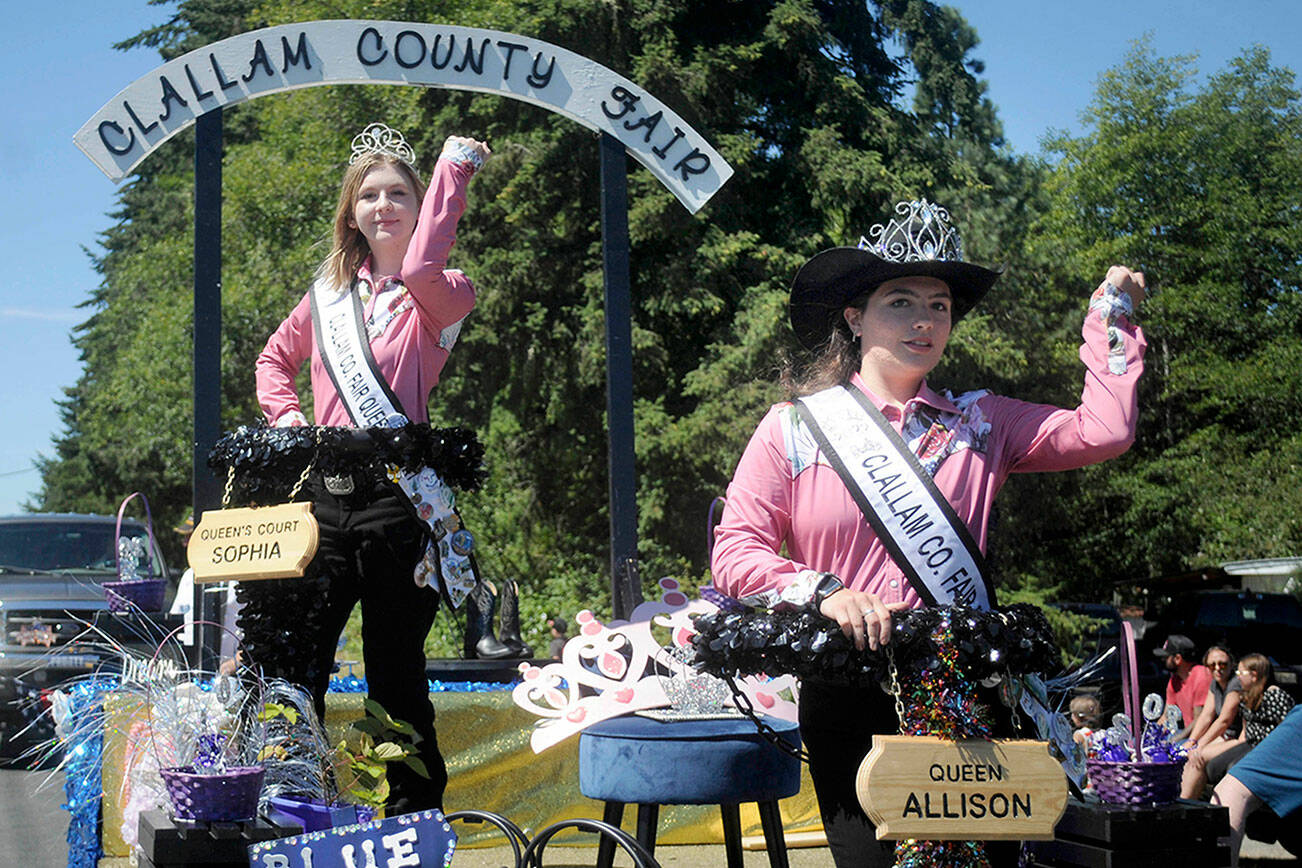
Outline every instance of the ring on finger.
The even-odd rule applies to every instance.
[[[860,614],[866,619],[870,619],[877,620],[878,616],[875,610],[863,610]]]

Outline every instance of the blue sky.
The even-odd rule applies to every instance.
[[[81,124],[121,89],[162,62],[152,51],[117,52],[109,46],[165,19],[171,7],[151,7],[143,0],[69,0],[52,7],[31,3],[9,3],[0,37],[0,111],[6,133],[0,137],[0,184],[15,195],[0,210],[0,258],[10,269],[9,287],[0,293],[0,407],[15,411],[0,428],[0,514],[16,511],[40,484],[33,460],[53,452],[52,441],[62,430],[55,401],[78,379],[81,367],[69,333],[88,313],[77,307],[99,282],[82,248],[97,248],[99,233],[109,226],[117,188],[72,145],[71,137]],[[1048,129],[1078,130],[1078,114],[1090,100],[1098,73],[1121,62],[1132,40],[1150,31],[1154,50],[1161,55],[1197,53],[1199,70],[1212,73],[1253,42],[1270,48],[1275,63],[1302,70],[1302,13],[1297,0],[1246,0],[1234,6],[1203,0],[1094,0],[1088,4],[1056,0],[961,0],[955,4],[977,29],[982,43],[973,54],[986,62],[985,75],[1011,145],[1020,152],[1035,152]],[[149,396],[141,394],[141,413],[149,413]],[[56,8],[57,21],[45,13]]]

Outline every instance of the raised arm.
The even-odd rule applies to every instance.
[[[459,271],[448,271],[446,267],[450,252],[455,243],[457,223],[466,209],[466,190],[471,178],[492,152],[487,145],[469,138],[454,136],[449,137],[437,162],[422,204],[416,228],[403,262],[401,277],[411,296],[424,328],[433,336],[466,316],[474,305],[475,289],[470,280]]]
[[[1124,454],[1134,440],[1138,416],[1137,391],[1147,343],[1141,330],[1131,322],[1131,313],[1145,295],[1143,274],[1113,265],[1104,282],[1095,290],[1083,325],[1080,357],[1086,369],[1080,405],[1073,410],[1019,402],[1006,429],[1012,472],[1056,471],[1079,468]]]

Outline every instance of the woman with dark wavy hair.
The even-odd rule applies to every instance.
[[[933,604],[993,605],[993,583],[981,569],[993,497],[1011,473],[1078,468],[1122,454],[1133,440],[1145,340],[1130,318],[1146,292],[1144,274],[1114,265],[1090,298],[1080,355],[1085,367],[1081,405],[1071,410],[976,391],[957,395],[932,389],[926,378],[940,361],[955,323],[975,306],[998,278],[998,272],[963,261],[961,242],[946,210],[924,200],[897,204],[894,218],[873,228],[859,246],[827,249],[806,262],[793,281],[788,312],[795,335],[816,357],[804,374],[785,377],[798,399],[771,407],[745,450],[729,487],[712,554],[713,583],[721,592],[750,604],[806,608],[836,622],[857,647],[876,649],[890,641],[893,611]],[[882,691],[806,678],[799,694],[800,725],[825,829],[837,866],[885,865],[890,862],[856,796],[855,775],[876,734],[899,731],[893,699]]]

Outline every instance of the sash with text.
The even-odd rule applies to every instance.
[[[310,290],[311,307],[317,345],[325,368],[356,427],[402,427],[410,422],[398,399],[378,369],[366,335],[360,297],[356,291],[339,292],[332,284],[318,279]],[[432,538],[414,572],[414,581],[424,587],[434,575],[439,590],[452,609],[458,608],[475,584],[477,571],[471,556],[474,544],[473,536],[461,526],[452,489],[428,466],[411,473],[397,466],[388,467],[388,478],[400,491],[416,518],[428,527]]]
[[[995,594],[984,573],[982,555],[970,531],[892,426],[866,395],[854,388],[837,386],[794,401],[801,417],[873,529],[918,594],[930,605],[960,605],[989,610],[995,603]]]

